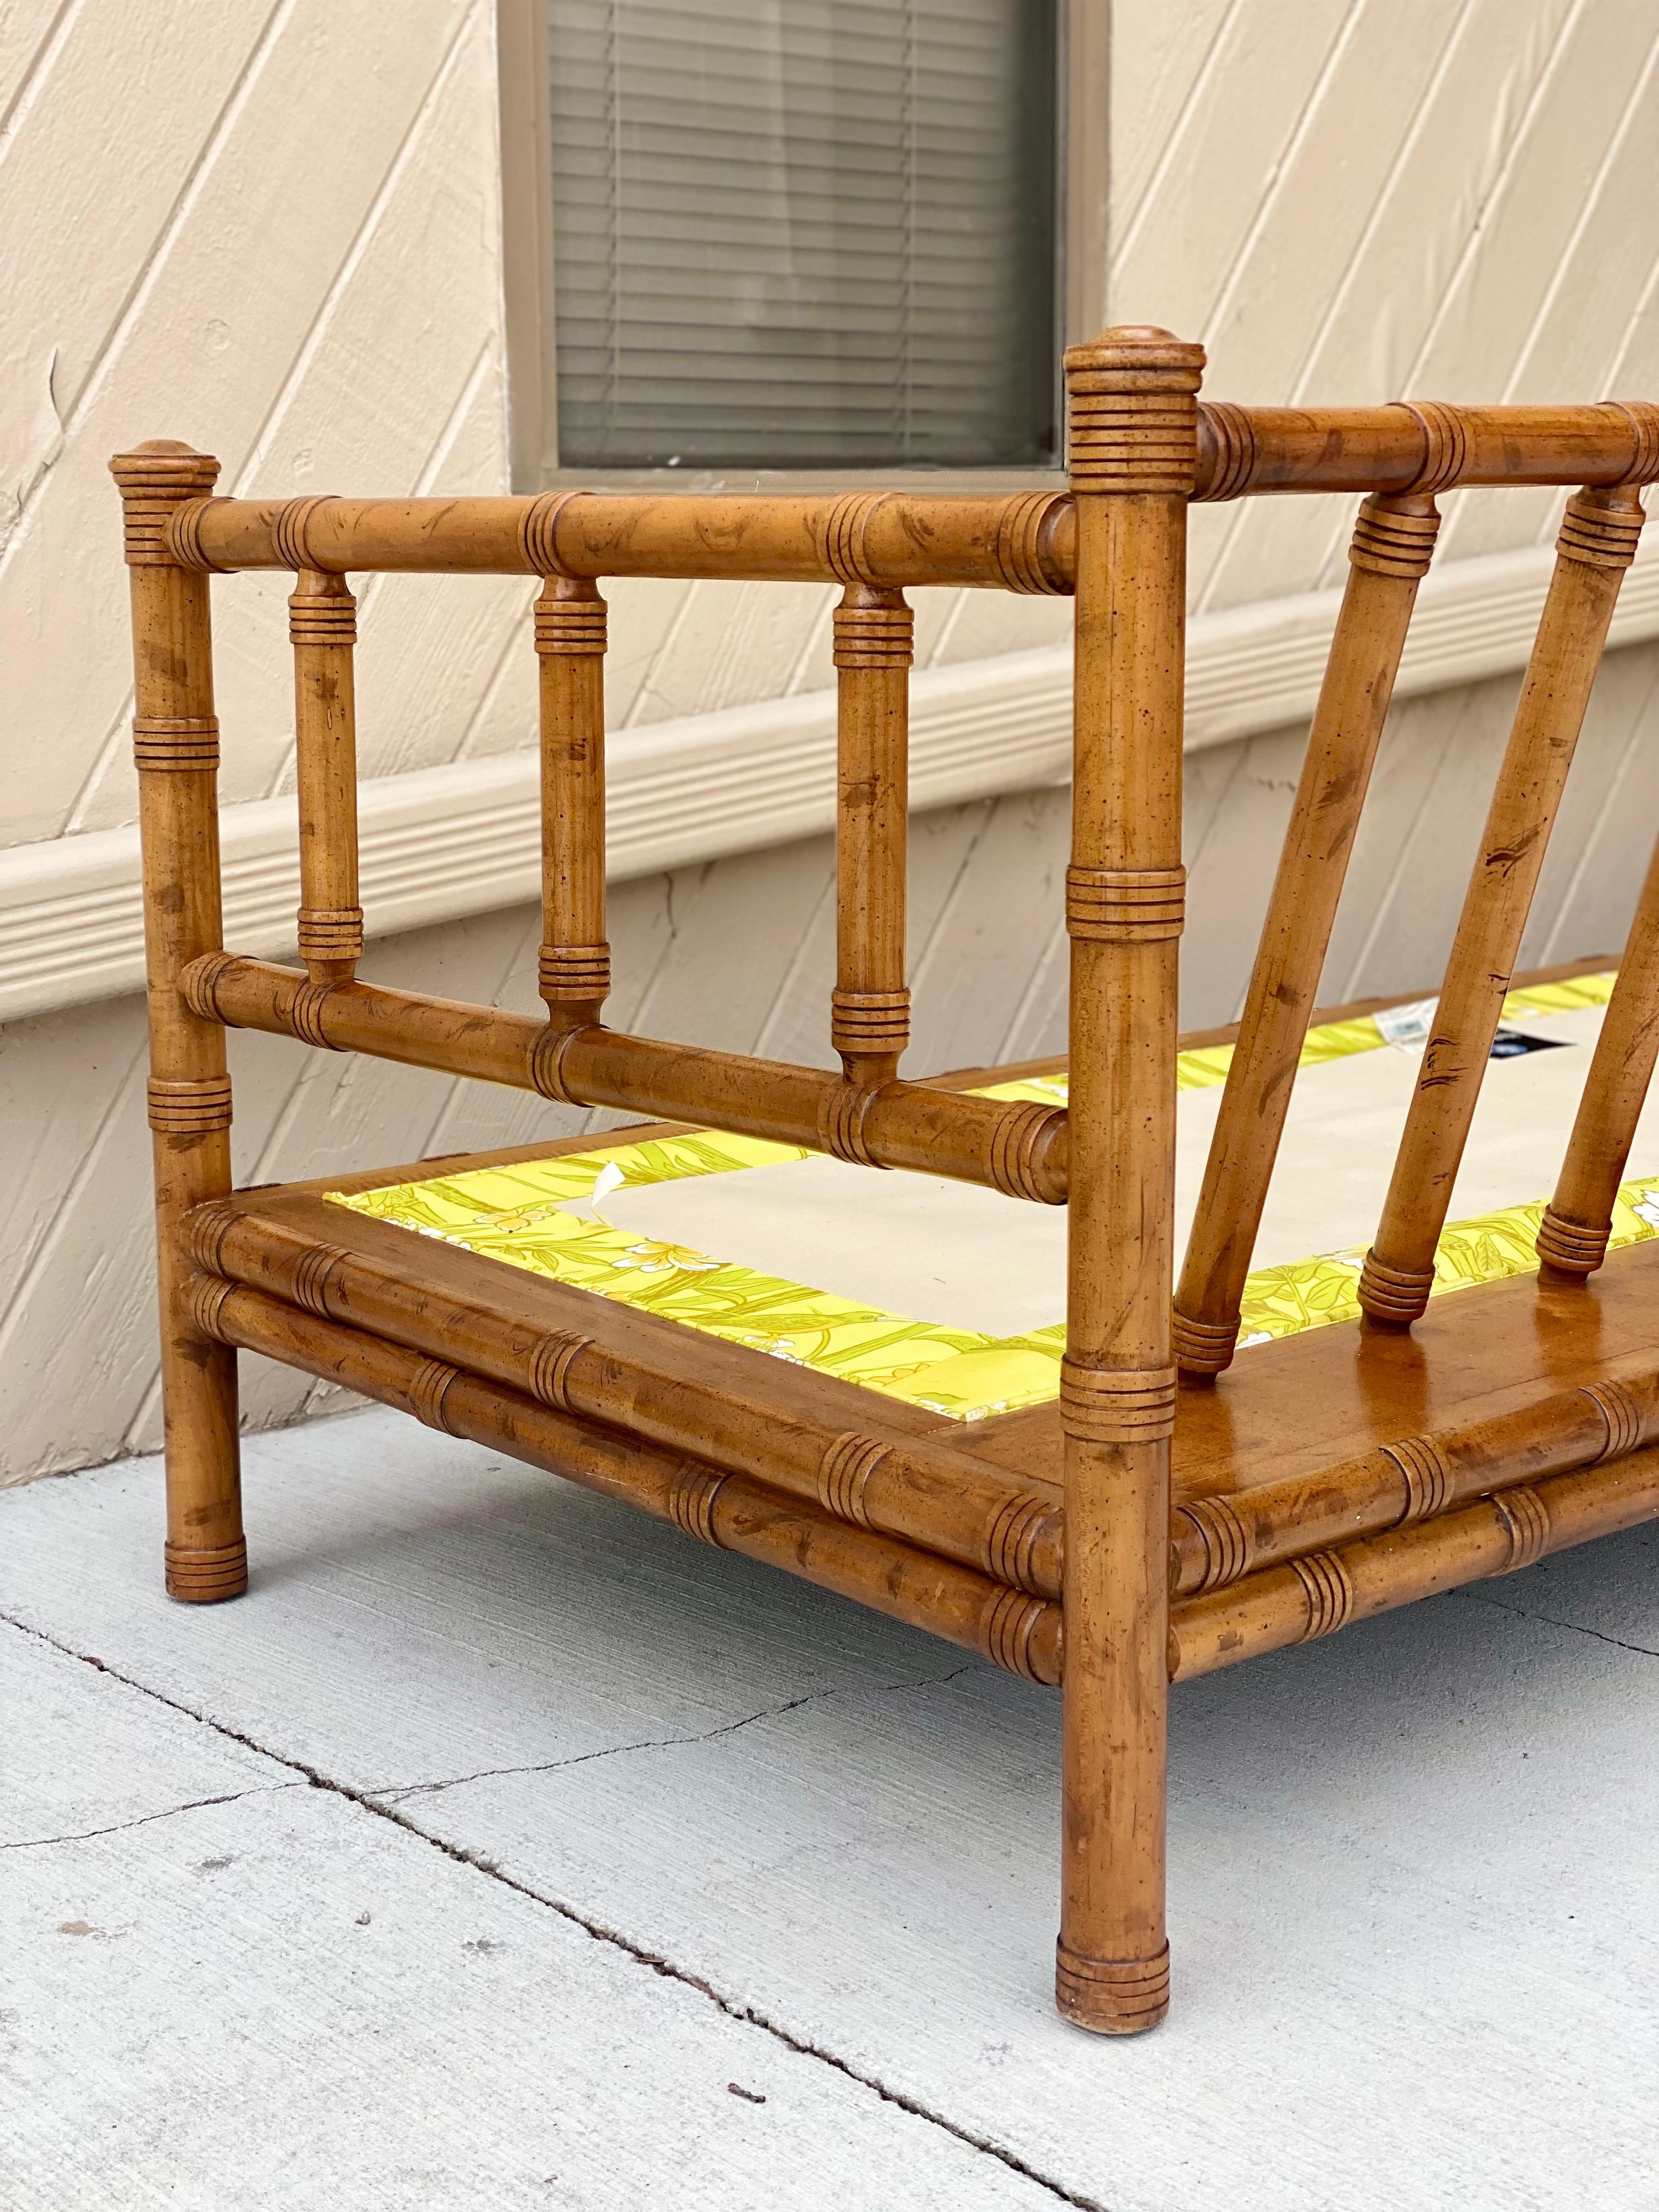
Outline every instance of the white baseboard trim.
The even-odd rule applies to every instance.
[[[835,818],[835,699],[827,692],[614,732],[609,748],[610,872],[618,880],[827,831]],[[537,757],[520,752],[365,781],[359,793],[362,895],[369,931],[380,936],[534,900],[539,889]],[[0,851],[0,1019],[10,1019],[134,992],[144,977],[137,833],[126,827]],[[1070,649],[1056,646],[919,674],[912,687],[911,796],[917,810],[1064,781],[1070,765]],[[1340,596],[1334,589],[1263,602],[1194,620],[1188,631],[1188,749],[1208,747],[1306,717],[1315,702]],[[1548,548],[1453,562],[1423,585],[1396,696],[1421,694],[1523,665],[1552,566]],[[222,815],[226,943],[264,957],[292,951],[297,886],[295,800],[291,797],[228,806]],[[1611,636],[1615,646],[1659,636],[1659,556],[1638,562],[1626,580]]]

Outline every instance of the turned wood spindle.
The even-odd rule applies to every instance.
[[[204,1603],[234,1596],[246,1587],[246,1559],[240,1506],[235,1352],[200,1332],[184,1292],[189,1268],[179,1247],[179,1223],[191,1207],[230,1191],[231,1096],[223,1027],[189,1006],[179,980],[191,961],[222,949],[216,784],[218,729],[214,704],[208,574],[178,564],[168,544],[168,523],[179,507],[212,490],[218,462],[174,441],[155,441],[114,458],[110,465],[123,499],[134,638],[136,713],[133,725],[143,859],[149,1048],[149,1110],[155,1170],[167,1497],[166,1587],[174,1598]]]
[[[1536,1243],[1540,1261],[1553,1274],[1583,1279],[1599,1268],[1606,1256],[1613,1207],[1659,1055],[1659,851],[1656,847],[1591,1061],[1555,1193],[1542,1218]]]
[[[1184,898],[1181,821],[1186,520],[1196,459],[1196,404],[1204,351],[1153,328],[1126,327],[1066,352],[1071,477],[1078,509],[1073,863],[1066,875],[1066,921],[1071,941],[1071,1091],[1067,1337],[1060,1389],[1065,1471],[1062,1907],[1055,1991],[1063,2014],[1095,2032],[1129,2034],[1154,2025],[1168,2009],[1169,1966],[1164,1917],[1170,1550],[1170,1444],[1176,1396],[1170,1335],[1178,953]]]
[[[1434,1279],[1434,1261],[1528,913],[1625,571],[1634,557],[1644,514],[1632,489],[1616,486],[1577,492],[1568,503],[1558,542],[1556,563],[1399,1148],[1376,1241],[1365,1259],[1358,1291],[1360,1306],[1373,1327],[1407,1328],[1426,1308]]]
[[[302,567],[289,603],[290,641],[294,655],[301,898],[297,917],[299,952],[313,981],[324,985],[351,980],[362,954],[363,915],[359,901],[354,661],[356,603],[343,576]]]
[[[605,939],[605,826],[604,658],[606,647],[606,604],[593,581],[550,574],[534,606],[535,641],[540,672],[543,919],[538,982],[553,1028],[568,1031],[596,1023],[611,986],[610,949]]]
[[[1351,853],[1420,580],[1430,563],[1440,519],[1431,495],[1416,495],[1367,498],[1359,511],[1350,552],[1350,572],[1210,1150],[1176,1304],[1173,1340],[1181,1369],[1196,1377],[1214,1375],[1231,1364],[1239,1331],[1241,1302]]]
[[[908,673],[913,656],[913,616],[901,592],[849,583],[834,615],[834,659],[838,678],[837,981],[832,994],[832,1039],[849,1084],[874,1087],[893,1079],[908,1038],[909,994],[905,984]]]

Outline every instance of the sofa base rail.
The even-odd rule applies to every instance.
[[[257,1218],[224,1201],[193,1212],[184,1226],[184,1261],[416,1354],[442,1359],[558,1413],[622,1430],[652,1449],[690,1455],[720,1472],[745,1476],[877,1534],[915,1546],[1042,1598],[1058,1598],[1060,1583],[1059,1497],[1044,1486],[1035,1490],[934,1433],[913,1434],[879,1418],[882,1401],[860,1391],[839,1421],[823,1418],[790,1390],[794,1373],[762,1353],[758,1383],[737,1398],[684,1360],[653,1358],[629,1343],[603,1302],[563,1285],[538,1285],[543,1297],[569,1325],[555,1328],[501,1314],[427,1278],[417,1284],[371,1258],[307,1236],[303,1226]]]
[[[774,1362],[741,1401],[621,1341],[613,1314],[566,1285],[540,1286],[568,1314],[568,1328],[555,1334],[424,1277],[418,1281],[367,1253],[344,1250],[304,1222],[327,1202],[313,1200],[287,1222],[240,1211],[232,1200],[198,1209],[184,1224],[190,1263],[429,1356],[457,1359],[477,1375],[546,1403],[555,1373],[554,1407],[753,1479],[1044,1597],[1059,1598],[1062,1569],[1062,1516],[1058,1492],[974,1454],[972,1430],[905,1435],[860,1406],[837,1425],[780,1401]],[[1387,1442],[1322,1470],[1177,1502],[1171,1515],[1172,1592],[1176,1600],[1212,1594],[1294,1559],[1410,1527],[1492,1492],[1621,1459],[1659,1438],[1659,1374],[1648,1356],[1616,1362],[1613,1372],[1485,1419]]]
[[[1621,1362],[1618,1371],[1484,1419],[1378,1444],[1368,1452],[1312,1473],[1181,1502],[1172,1514],[1176,1595],[1209,1594],[1296,1558],[1411,1527],[1478,1498],[1557,1475],[1620,1460],[1659,1439],[1659,1376],[1650,1358]]]
[[[826,1509],[591,1422],[562,1413],[450,1364],[290,1307],[280,1300],[224,1279],[198,1274],[190,1279],[190,1308],[196,1325],[210,1340],[257,1352],[411,1414],[429,1426],[498,1450],[664,1518],[708,1544],[761,1560],[972,1650],[1031,1680],[1055,1684],[1059,1679],[1059,1607],[895,1537],[848,1525]]]
[[[543,1405],[446,1362],[314,1316],[224,1277],[191,1277],[188,1304],[194,1324],[206,1340],[259,1352],[412,1414],[428,1425],[492,1448],[646,1510],[713,1546],[756,1558],[970,1650],[1030,1680],[1057,1686],[1063,1666],[1061,1607],[910,1544],[848,1524],[824,1508]],[[1359,1621],[1459,1586],[1518,1571],[1549,1554],[1659,1516],[1659,1447],[1647,1446],[1620,1458],[1499,1491],[1432,1518],[1255,1572],[1234,1585],[1179,1601],[1172,1609],[1169,1661],[1171,1680],[1188,1680],[1285,1647],[1316,1640]]]
[[[1650,1446],[1622,1458],[1503,1490],[1429,1520],[1261,1571],[1231,1586],[1182,1601],[1173,1609],[1180,1680],[1201,1674],[1290,1644],[1316,1640],[1342,1627],[1464,1584],[1519,1571],[1547,1555],[1659,1516],[1659,1447]]]

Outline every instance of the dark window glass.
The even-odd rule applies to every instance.
[[[1055,449],[1056,0],[550,0],[560,461],[572,466],[1024,465],[1052,461]]]

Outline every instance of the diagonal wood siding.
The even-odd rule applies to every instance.
[[[226,490],[504,489],[507,483],[492,6],[479,0],[8,0],[0,32],[0,655],[8,712],[0,766],[7,841],[48,840],[131,819],[125,592],[106,456],[143,436],[176,434],[219,453]],[[1253,400],[1659,396],[1657,0],[1112,0],[1109,313],[1204,337],[1216,392]],[[0,1116],[14,1192],[0,1261],[0,1480],[89,1462],[156,1440],[140,1004],[128,996],[0,1031]],[[617,1019],[785,1057],[825,1059],[831,922],[830,848],[817,839],[619,886]],[[918,1069],[1037,1053],[1058,1042],[1066,965],[1058,917],[1066,794],[1048,790],[939,811],[915,822],[914,917]],[[1516,684],[1504,678],[1407,702],[1394,716],[1326,981],[1328,997],[1420,985],[1443,956]],[[362,592],[362,766],[372,776],[520,750],[534,738],[523,581],[375,579]],[[565,1124],[542,1102],[248,1037],[234,1039],[238,1173],[254,1181],[544,1133]],[[816,589],[663,583],[617,589],[609,682],[612,724],[635,727],[827,686],[829,595]],[[1616,653],[1603,679],[1524,957],[1535,963],[1603,949],[1620,938],[1659,811],[1659,647]],[[1198,1025],[1234,1012],[1303,742],[1296,727],[1207,750],[1189,763],[1187,1020]],[[222,590],[216,612],[227,800],[263,799],[293,787],[281,577]],[[1194,604],[1212,611],[1328,585],[1339,576],[1349,503],[1272,503],[1197,517]],[[375,945],[366,971],[464,997],[534,1003],[534,917],[514,908]],[[1060,640],[1067,610],[987,595],[920,594],[919,662],[944,666]],[[1462,558],[1547,539],[1557,501],[1517,493],[1450,505],[1444,552]],[[251,1416],[290,1419],[310,1386],[248,1361]]]
[[[359,0],[173,0],[137,9],[118,0],[83,0],[76,9],[8,8],[0,170],[7,210],[0,273],[8,302],[0,343],[0,663],[30,726],[53,741],[6,748],[0,767],[8,842],[53,836],[131,820],[137,804],[125,727],[131,713],[117,510],[105,466],[109,453],[146,435],[179,434],[220,456],[222,491],[507,489],[493,21],[489,0],[400,0],[394,17]],[[521,638],[529,592],[522,580],[374,579],[362,593],[362,768],[368,776],[521,747],[534,736],[534,663]],[[609,706],[620,727],[787,695],[830,682],[826,592],[711,584],[616,588]],[[220,594],[217,623],[227,803],[293,788],[280,577],[264,575]],[[957,593],[928,593],[919,613],[919,665],[1048,641],[1064,634],[1064,611],[1036,604],[997,609],[982,637]]]
[[[1518,403],[1659,392],[1659,240],[1645,211],[1659,204],[1659,3],[1648,0],[1117,0],[1113,9],[1113,195],[1108,291],[1113,319],[1159,321],[1207,345],[1211,390],[1260,404],[1367,404],[1403,396]],[[1344,556],[1346,519],[1323,501],[1268,501],[1195,516],[1194,606],[1223,607],[1334,580]],[[1548,492],[1449,500],[1438,560],[1505,550],[1549,537],[1560,501]]]

